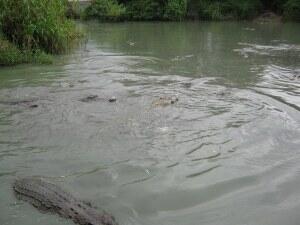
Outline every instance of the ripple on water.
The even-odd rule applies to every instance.
[[[60,64],[47,67],[31,66],[13,69],[0,85],[1,100],[36,98],[37,109],[0,104],[0,161],[1,197],[5,201],[0,206],[0,219],[4,217],[8,224],[20,224],[6,215],[13,215],[17,218],[24,218],[24,224],[35,224],[39,214],[25,205],[6,207],[16,200],[7,193],[14,176],[41,175],[79,194],[82,199],[88,199],[116,215],[121,224],[162,224],[166,225],[213,224],[275,224],[274,215],[286,216],[284,212],[296,212],[294,218],[298,218],[299,210],[299,104],[299,46],[278,41],[258,41],[259,26],[247,31],[233,32],[235,26],[230,23],[213,25],[205,23],[155,24],[150,23],[126,24],[93,25],[94,30],[105,29],[83,48],[70,56],[63,56]],[[152,103],[161,97],[168,99],[178,97],[178,102],[157,108]],[[64,223],[46,214],[39,223],[46,224]],[[133,32],[136,26],[140,28],[151,27],[152,31],[139,38],[140,32]],[[99,95],[99,101],[84,103],[79,100],[90,95]],[[112,104],[103,100],[116,95],[117,101]],[[247,36],[229,37],[240,32],[247,32]],[[118,33],[112,39],[106,29]],[[173,33],[172,26],[181,28]],[[274,218],[265,223],[262,218]],[[159,38],[154,42],[148,37]],[[286,224],[292,220],[287,219],[282,224]],[[164,39],[161,35],[168,34]],[[179,40],[180,44],[173,44]]]
[[[300,111],[300,79],[298,76],[300,69],[296,68],[283,67],[275,65],[266,65],[262,73],[263,78],[261,82],[255,86],[254,90],[258,93],[264,95],[273,99],[276,101],[285,105],[285,107],[289,107],[298,111]]]
[[[245,43],[239,42],[241,43],[237,43],[241,46],[243,46],[243,48],[238,49],[234,49],[235,52],[237,52],[244,57],[247,58],[252,55],[256,55],[272,57],[281,57],[283,52],[286,54],[290,54],[290,56],[294,56],[299,58],[300,46],[300,45],[295,45],[282,43],[278,43],[275,45],[261,45],[257,44]]]

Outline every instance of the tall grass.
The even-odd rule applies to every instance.
[[[126,7],[126,19],[129,20],[161,20],[163,17],[164,12],[164,8],[163,1],[157,0],[131,0],[127,2]]]
[[[288,0],[284,5],[284,17],[289,20],[291,20],[300,21],[300,0]]]
[[[281,15],[283,14],[285,18],[296,20],[299,20],[300,6],[300,0],[221,0],[93,0],[91,5],[86,11],[87,18],[98,18],[102,20],[116,21],[121,20],[183,20],[192,10],[194,15],[197,10],[200,19],[211,20],[246,20],[255,18],[265,10],[273,11]],[[186,9],[189,4],[189,10]],[[195,8],[190,8],[191,5]]]
[[[237,19],[239,20],[250,19],[254,17],[260,13],[262,9],[262,3],[258,0],[199,0],[199,17],[203,19],[212,20],[220,20]]]
[[[0,38],[0,66],[10,66],[18,64],[27,63],[32,63],[47,64],[52,63],[52,59],[53,60],[51,56],[45,53],[38,50],[34,51],[25,50],[21,50],[15,46],[15,45],[1,37]]]
[[[187,8],[187,0],[118,0],[93,0],[91,4],[85,11],[85,18],[96,18],[103,21],[109,21],[132,20],[182,20],[186,16]]]
[[[182,20],[186,17],[187,11],[187,0],[168,0],[165,7],[164,18],[168,20]]]
[[[0,37],[0,66],[5,66],[18,64],[23,62],[23,56],[20,50],[15,46],[6,40]]]
[[[93,18],[94,19],[98,19],[102,21],[119,21],[123,19],[124,17],[125,11],[125,7],[121,4],[118,3],[117,0],[93,0],[90,6],[87,7],[84,13],[84,17],[85,19],[89,19]]]
[[[6,38],[17,45],[20,49],[33,50],[39,49],[48,53],[61,53],[67,50],[69,43],[77,37],[78,33],[75,28],[75,24],[66,18],[65,14],[66,12],[66,0],[0,0],[0,6],[1,12],[0,19],[1,29]]]

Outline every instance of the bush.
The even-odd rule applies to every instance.
[[[126,6],[126,19],[133,20],[160,20],[163,18],[164,12],[164,1],[160,0],[130,0]]]
[[[167,4],[165,8],[164,18],[170,20],[181,20],[186,16],[187,10],[187,0],[168,0]]]
[[[13,65],[21,63],[24,61],[23,56],[20,50],[15,46],[6,40],[0,38],[0,66]]]
[[[187,0],[117,0],[93,0],[90,6],[86,8],[84,17],[87,19],[93,18],[97,18],[103,21],[108,21],[131,20],[181,20],[185,17],[187,9]]]
[[[85,19],[96,18],[103,21],[118,21],[123,19],[125,11],[125,7],[121,4],[120,4],[115,0],[93,0],[90,6],[88,6],[85,10],[84,15]]]
[[[60,53],[66,51],[70,42],[79,36],[75,28],[75,24],[65,17],[66,9],[66,1],[64,0],[8,0],[1,0],[1,4],[0,6],[2,13],[0,17],[0,22],[2,31],[9,41],[13,42],[20,48],[29,50],[40,49],[48,53]]]
[[[262,7],[262,3],[258,0],[204,0],[200,0],[199,5],[199,17],[203,19],[216,20],[239,19],[248,19],[252,18],[258,14],[261,11]]]
[[[201,0],[200,0],[199,5],[199,18],[207,20],[221,20],[225,19],[225,18],[227,7],[226,3],[219,1]]]
[[[284,16],[286,19],[300,21],[300,0],[288,0],[284,6]]]
[[[273,1],[267,0],[261,0],[264,7],[264,8],[275,12],[281,14],[283,13],[284,4],[288,1],[286,0],[271,0]]]
[[[22,51],[15,46],[15,45],[4,39],[0,37],[0,66],[10,66],[23,63],[40,63],[47,64],[52,63],[52,57],[39,50],[32,51],[26,50]]]
[[[67,18],[75,19],[79,19],[81,18],[82,10],[78,1],[68,2],[68,0],[65,0],[67,5],[67,8],[65,14]]]

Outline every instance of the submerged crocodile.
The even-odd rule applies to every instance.
[[[69,193],[65,191],[59,187],[51,183],[47,182],[40,178],[31,178],[24,178],[16,180],[13,185],[14,192],[19,199],[26,201],[30,203],[42,212],[46,212],[57,213],[62,217],[71,219],[75,223],[82,225],[118,225],[113,216],[105,212],[99,212],[93,207],[89,203],[79,200]]]
[[[33,103],[36,101],[34,100],[20,100],[4,101],[0,100],[0,104],[4,105],[19,106],[23,106],[31,108],[35,108],[39,106],[38,105]]]
[[[88,95],[88,96],[81,99],[79,100],[82,102],[88,103],[89,102],[97,101],[102,100],[106,100],[103,98],[101,98],[97,95]],[[115,102],[117,101],[116,97],[112,96],[114,97],[109,98],[108,101],[109,102]]]

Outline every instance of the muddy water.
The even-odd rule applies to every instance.
[[[11,189],[11,183],[16,177],[38,175],[69,190],[81,199],[88,200],[114,214],[121,225],[131,224],[190,225],[230,225],[235,224],[246,225],[299,225],[300,195],[300,63],[300,24],[212,23],[189,23],[135,23],[107,24],[91,23],[83,25],[87,32],[87,41],[70,55],[57,57],[56,62],[50,66],[24,65],[0,70],[0,225],[71,224],[73,222],[48,214],[42,214],[27,204],[16,200]],[[91,101],[81,101],[91,95],[99,96]],[[116,97],[117,102],[109,102],[110,97]],[[172,104],[168,101],[172,98],[179,98]]]

